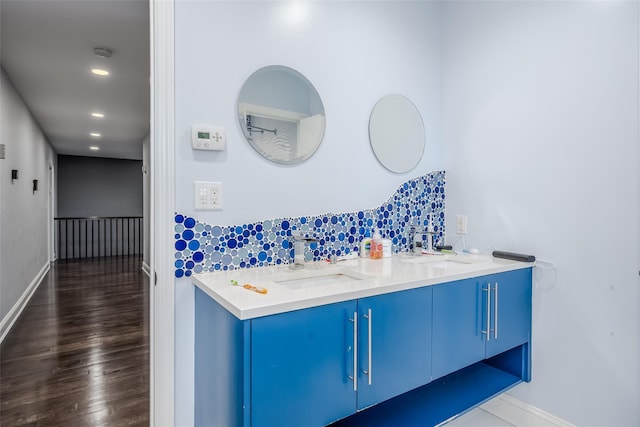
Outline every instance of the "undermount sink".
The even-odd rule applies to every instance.
[[[472,264],[479,261],[467,258],[463,258],[455,255],[418,255],[416,256],[407,256],[402,259],[402,262],[418,264],[424,264],[436,268],[441,268],[460,267]]]
[[[269,279],[274,282],[293,289],[297,289],[315,286],[324,286],[328,285],[349,283],[370,278],[368,275],[345,269],[333,269],[329,270],[300,270],[287,273]]]

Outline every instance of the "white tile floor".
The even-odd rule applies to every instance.
[[[513,427],[517,425],[508,422],[488,412],[481,408],[477,408],[457,418],[446,424],[446,427]]]
[[[447,423],[445,427],[571,427],[572,424],[532,407],[526,407],[526,405],[506,395],[501,395],[485,403],[479,407]]]

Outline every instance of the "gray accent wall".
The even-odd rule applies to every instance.
[[[84,217],[97,216],[102,217],[125,216],[143,216],[143,184],[142,161],[136,160],[111,159],[92,157],[65,156],[61,155],[58,159],[58,208],[57,217]]]

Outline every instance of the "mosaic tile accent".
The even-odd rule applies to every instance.
[[[444,242],[445,222],[445,171],[438,171],[408,181],[401,185],[393,195],[378,208],[348,213],[330,213],[314,216],[272,219],[247,224],[227,226],[205,224],[194,218],[175,213],[175,277],[188,277],[194,273],[283,264],[287,264],[293,259],[293,243],[290,231],[300,230],[314,236],[319,242],[309,244],[305,259],[316,261],[326,259],[331,255],[339,256],[358,252],[360,243],[368,230],[373,234],[373,228],[379,228],[383,237],[392,240],[394,253],[408,250],[407,236],[412,225],[426,228],[428,224],[433,223],[436,244]]]

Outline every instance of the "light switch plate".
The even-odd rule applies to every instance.
[[[6,148],[5,144],[0,144],[0,159],[5,159],[6,152]]]
[[[194,209],[210,209],[214,210],[218,209],[222,209],[222,182],[210,182],[194,181]]]

